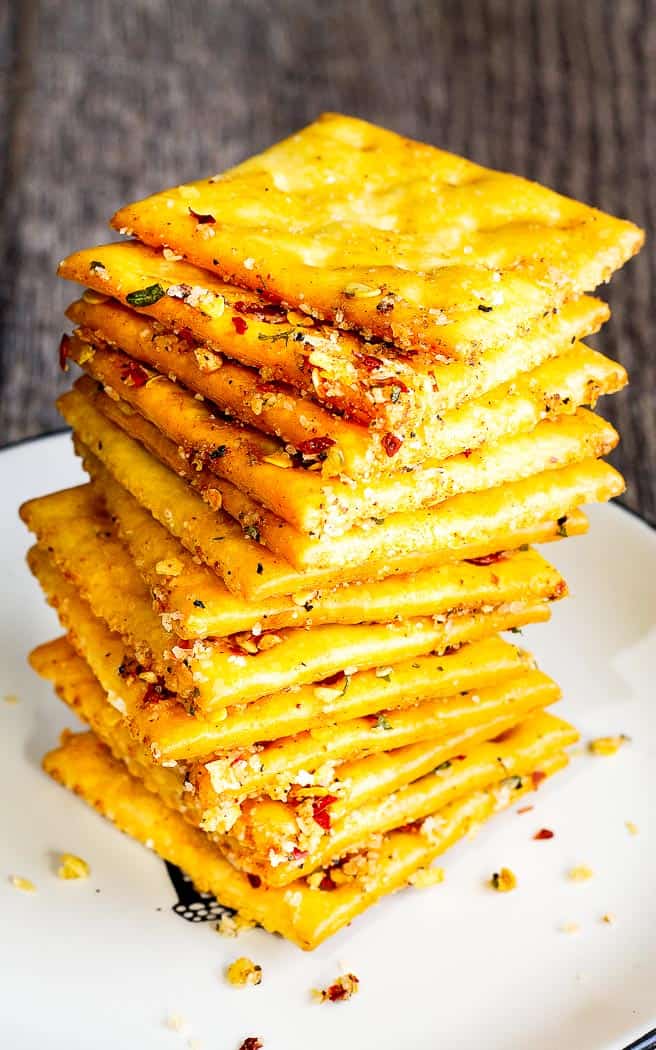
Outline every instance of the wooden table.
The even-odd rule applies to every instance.
[[[0,434],[3,443],[61,427],[52,399],[71,381],[57,371],[56,350],[70,289],[53,277],[57,260],[73,249],[109,238],[105,220],[119,204],[167,185],[228,166],[329,109],[354,113],[468,156],[484,164],[513,170],[651,227],[656,206],[656,2],[652,0],[237,0],[6,0],[0,7]],[[656,524],[656,360],[651,341],[651,311],[656,257],[652,244],[614,280],[608,292],[615,317],[595,344],[630,368],[632,387],[601,406],[622,432],[623,444],[613,458],[628,480],[626,503]]]

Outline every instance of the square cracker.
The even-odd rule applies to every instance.
[[[307,128],[223,174],[164,191],[118,210],[111,224],[154,247],[167,246],[223,278],[321,318],[408,349],[420,349],[472,362],[528,327],[543,314],[572,295],[591,290],[640,249],[644,235],[635,225],[612,217],[517,176],[488,170],[471,162],[356,119],[326,113]]]

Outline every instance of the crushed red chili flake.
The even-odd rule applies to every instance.
[[[258,1037],[250,1036],[245,1039],[240,1046],[238,1050],[261,1050],[264,1045]]]
[[[256,390],[261,393],[280,393],[282,388],[280,383],[273,381],[258,380],[256,383]]]
[[[215,224],[217,219],[210,213],[199,213],[189,206],[188,209],[190,215],[195,218],[198,224]]]
[[[143,387],[148,382],[148,373],[135,360],[130,360],[121,366],[120,373],[122,381],[137,388]]]
[[[508,555],[503,551],[496,552],[475,558],[463,559],[468,563],[481,566],[491,565],[506,559]]]
[[[546,840],[550,839],[554,837],[554,833],[551,829],[543,828],[538,831],[533,836],[534,840]]]
[[[403,444],[402,439],[391,433],[386,433],[382,439],[382,445],[388,457],[393,457],[399,450]]]
[[[312,808],[314,821],[324,830],[330,830],[331,826],[331,817],[328,808],[337,800],[337,796],[333,795],[326,795],[313,802]]]
[[[305,859],[308,855],[308,851],[301,850],[297,847],[294,847],[290,855],[292,860],[300,860]]]
[[[520,808],[516,811],[518,815],[521,815],[531,811],[534,809],[534,805],[528,805]]]
[[[242,335],[247,331],[248,326],[245,320],[241,317],[232,317],[231,320],[237,334]]]
[[[67,371],[68,369],[67,361],[70,355],[70,349],[72,341],[70,335],[63,334],[60,341],[58,353],[59,355],[59,365],[62,371]]]
[[[142,698],[141,703],[142,706],[147,706],[161,702],[165,698],[162,686],[155,684],[149,684]]]
[[[331,874],[325,873],[319,885],[319,889],[323,891],[331,891],[337,889],[337,884],[333,880],[330,875]]]
[[[348,973],[339,977],[329,986],[318,993],[320,1000],[332,1002],[346,1001],[352,997],[358,990],[359,986],[359,980],[353,973]]]
[[[422,818],[400,826],[394,829],[395,831],[405,833],[417,831],[419,830],[423,822]]]
[[[471,455],[473,451],[473,449],[469,448],[465,448],[462,453],[465,457],[465,458],[469,458]]]
[[[247,873],[247,878],[250,884],[254,888],[259,888],[261,885],[261,879],[258,875],[251,873]]]
[[[271,324],[282,324],[286,319],[286,315],[279,305],[272,303],[259,303],[255,302],[251,303],[244,301],[237,301],[232,303],[232,307],[240,313],[250,315],[259,321]]]
[[[541,771],[534,771],[531,775],[531,779],[533,784],[533,788],[537,790],[542,781],[546,779],[546,774]]]
[[[301,442],[297,447],[298,451],[305,456],[310,456],[319,455],[325,452],[335,444],[335,440],[327,436],[320,436]]]
[[[365,355],[360,355],[360,361],[367,372],[371,372],[383,366],[383,362],[378,358],[372,355]]]

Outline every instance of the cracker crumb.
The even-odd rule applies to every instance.
[[[634,836],[639,834],[639,829],[637,825],[632,821],[628,820],[624,822],[627,830],[630,834]]]
[[[10,875],[9,878],[10,883],[17,889],[27,893],[36,893],[36,887],[34,883],[27,878],[17,875]]]
[[[57,870],[57,875],[60,879],[67,880],[85,879],[89,877],[91,870],[89,864],[83,859],[75,855],[69,853],[65,853],[60,855],[60,865]]]
[[[580,926],[577,922],[569,921],[568,922],[562,923],[559,928],[561,932],[573,934],[580,932]]]
[[[590,741],[588,745],[588,750],[593,754],[601,756],[607,756],[614,755],[626,743],[631,739],[625,734],[621,734],[614,736],[600,737]]]
[[[264,1045],[258,1036],[249,1036],[240,1044],[239,1050],[260,1050]]]
[[[359,991],[359,978],[352,973],[347,973],[340,976],[330,985],[324,989],[314,989],[312,994],[315,999],[320,1002],[335,1002],[346,1001]]]
[[[444,881],[445,873],[443,868],[437,867],[435,868],[420,868],[409,876],[408,883],[417,888],[427,888]]]
[[[240,957],[233,962],[226,970],[226,976],[229,983],[235,986],[255,986],[260,984],[262,980],[262,968],[247,957]]]
[[[255,926],[255,922],[241,917],[238,913],[232,914],[227,912],[222,914],[215,927],[216,932],[223,936],[233,938],[246,930],[251,929]]]
[[[165,1023],[166,1027],[171,1030],[185,1035],[189,1030],[189,1024],[178,1014],[171,1014],[167,1019]]]
[[[568,873],[568,877],[570,881],[579,882],[589,881],[593,876],[593,871],[588,865],[579,865],[570,869]]]
[[[602,915],[601,919],[602,923],[609,925],[613,924],[615,921],[615,917],[614,913],[608,912]]]
[[[517,878],[513,871],[507,867],[503,867],[497,872],[492,874],[489,885],[495,890],[499,892],[509,892],[513,890],[517,887]]]
[[[12,705],[19,703],[19,699],[17,695],[13,694],[8,694],[3,697],[5,703]]]

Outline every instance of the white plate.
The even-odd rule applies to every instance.
[[[579,725],[584,738],[623,731],[633,740],[611,759],[583,755],[536,796],[533,813],[507,813],[445,858],[446,883],[429,890],[406,890],[380,905],[311,955],[258,930],[234,940],[219,937],[210,923],[190,924],[171,912],[176,896],[163,862],[118,832],[40,772],[39,759],[73,718],[25,664],[30,647],[58,633],[56,621],[22,563],[29,537],[14,513],[21,500],[81,479],[67,436],[58,436],[9,449],[0,456],[0,485],[4,506],[0,550],[3,591],[0,695],[17,694],[19,704],[0,704],[4,742],[0,882],[1,1042],[12,1050],[94,1050],[187,1048],[192,1035],[205,1050],[235,1050],[246,1035],[259,1035],[267,1050],[435,1050],[438,1046],[456,1050],[618,1050],[656,1025],[656,844],[650,824],[650,802],[656,795],[656,744],[653,683],[656,678],[656,533],[619,507],[593,508],[591,534],[548,549],[570,582],[574,597],[555,606],[552,623],[525,631],[525,641],[566,690],[561,712]],[[350,1003],[316,1005],[309,990],[328,982],[347,968],[359,975],[362,990]],[[223,967],[242,953],[262,964],[265,978],[259,988],[233,989],[222,978]],[[78,853],[90,862],[93,876],[86,882],[62,882],[54,874],[55,855],[63,850]],[[501,896],[484,887],[485,879],[502,864],[512,867],[520,878],[517,892]],[[8,883],[12,873],[31,878],[39,889],[35,895],[22,894]],[[575,885],[565,874],[575,864],[589,864],[593,880]],[[178,1015],[190,1026],[187,1036],[166,1028],[168,1017]],[[533,833],[543,825],[556,831],[554,840],[533,842]],[[561,932],[565,923],[579,923],[580,933]],[[607,911],[617,916],[613,926],[600,921]],[[639,825],[637,837],[627,832],[626,820]]]

